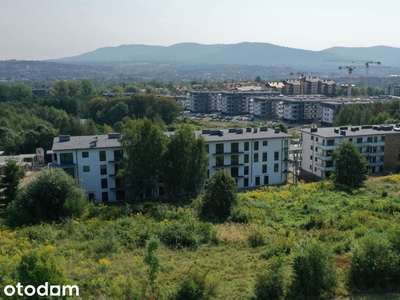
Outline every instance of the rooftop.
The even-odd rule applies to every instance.
[[[94,148],[105,148],[120,147],[119,139],[121,135],[117,133],[113,133],[106,135],[100,135],[78,136],[59,136],[54,138],[52,150],[54,151],[61,150],[91,149]]]
[[[400,134],[400,124],[392,125],[388,125],[373,125],[351,126],[332,127],[320,128],[304,128],[299,130],[302,132],[310,133],[314,135],[325,138],[332,138],[344,136],[354,137],[360,136],[371,135],[394,134]]]
[[[281,132],[279,128],[275,129],[267,128],[268,127],[253,128],[247,127],[249,128],[234,128],[222,130],[216,129],[207,129],[196,131],[195,132],[196,137],[202,136],[206,142],[231,141],[245,140],[260,139],[285,138],[291,138],[292,136],[283,132]],[[166,133],[169,137],[175,135],[174,131]]]

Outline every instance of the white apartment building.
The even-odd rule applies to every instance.
[[[345,105],[357,104],[366,105],[373,102],[374,101],[366,99],[364,100],[333,100],[331,101],[321,102],[322,112],[322,117],[321,119],[322,125],[327,126],[332,126],[335,120],[336,116]]]
[[[353,142],[358,148],[369,164],[370,173],[392,172],[396,170],[396,165],[400,160],[400,127],[396,127],[392,125],[365,125],[363,126],[344,126],[337,128],[309,128],[300,130],[303,150],[302,156],[301,167],[303,174],[310,175],[320,178],[324,178],[329,177],[330,173],[335,167],[332,156],[334,150],[338,148],[341,143],[347,141]]]
[[[238,189],[242,189],[261,186],[282,184],[288,182],[289,166],[289,149],[291,135],[281,132],[278,128],[274,130],[266,127],[257,128],[218,130],[204,130],[195,132],[196,137],[202,136],[207,143],[209,160],[208,180],[220,168],[226,169],[236,180]],[[53,160],[48,166],[62,168],[68,173],[79,180],[81,186],[86,192],[88,199],[98,202],[103,202],[123,200],[125,196],[119,181],[116,177],[118,170],[118,163],[123,155],[119,139],[121,135],[116,133],[106,135],[90,136],[61,136],[54,138],[52,150],[48,151]],[[174,132],[167,132],[166,136],[172,136]]]
[[[276,185],[286,183],[288,180],[290,158],[289,160],[289,151],[291,135],[281,132],[278,127],[276,130],[265,127],[259,128],[234,129],[222,130],[203,130],[195,133],[204,138],[208,146],[209,166],[208,179],[218,170],[222,168],[230,172],[231,176],[236,179],[238,189],[243,189],[265,185]]]
[[[57,167],[62,168],[69,174],[80,181],[80,185],[84,189],[89,200],[100,202],[104,202],[120,200],[124,199],[124,194],[119,181],[116,177],[118,170],[118,164],[123,155],[120,144],[119,139],[121,135],[116,133],[106,135],[90,136],[60,136],[54,138],[52,150],[46,153],[52,155],[53,163],[49,164],[50,167]]]

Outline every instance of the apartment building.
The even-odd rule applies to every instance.
[[[227,170],[236,180],[238,189],[242,189],[267,185],[276,185],[288,182],[289,166],[290,162],[289,155],[289,148],[291,135],[281,132],[278,128],[274,130],[267,127],[259,128],[234,129],[222,130],[203,130],[195,133],[201,135],[207,143],[209,160],[209,166],[208,179],[218,170],[222,168]]]
[[[196,112],[207,113],[221,111],[221,92],[215,91],[194,91],[189,93],[189,106],[191,112]]]
[[[273,185],[286,183],[288,179],[290,161],[289,156],[290,135],[282,132],[278,128],[274,130],[266,127],[255,128],[220,130],[203,130],[194,132],[196,137],[202,136],[207,143],[209,162],[208,179],[220,168],[226,169],[236,180],[238,189],[250,188],[265,185]],[[79,180],[81,186],[86,192],[88,199],[98,202],[103,202],[123,200],[125,195],[120,182],[116,177],[118,170],[118,163],[123,155],[119,140],[121,135],[116,133],[106,135],[90,136],[61,136],[54,138],[52,150],[47,152],[52,156],[53,162],[48,166],[63,168],[66,172]],[[170,137],[174,135],[173,131],[165,134]]]
[[[46,153],[52,155],[52,163],[49,164],[50,167],[58,167],[63,169],[73,177],[78,179],[82,187],[86,192],[88,199],[98,202],[104,202],[120,200],[124,199],[124,192],[121,187],[120,181],[116,177],[118,170],[118,164],[123,155],[119,139],[121,135],[116,133],[106,135],[90,136],[60,136],[54,138],[52,150]]]
[[[366,105],[373,102],[373,100],[367,100],[369,99],[361,100],[346,100],[340,99],[342,100],[337,100],[327,101],[321,102],[322,112],[321,124],[324,126],[333,126],[335,119],[337,115],[344,106],[347,105],[355,104]]]
[[[275,96],[273,97],[254,97],[253,100],[253,109],[254,117],[261,119],[278,119],[283,117],[283,104],[282,97],[280,96]]]
[[[323,102],[330,101],[324,96],[308,96],[286,97],[282,98],[283,106],[283,120],[292,123],[311,123],[320,120],[322,116],[322,108],[321,103]]]
[[[392,172],[396,170],[396,165],[400,160],[400,128],[393,125],[366,125],[362,126],[354,126],[352,127],[346,126],[335,128],[318,128],[300,129],[303,149],[301,168],[302,173],[306,175],[312,175],[319,178],[324,178],[329,177],[330,173],[335,167],[332,156],[334,150],[338,148],[340,143],[348,141],[353,142],[358,148],[369,164],[370,173]]]

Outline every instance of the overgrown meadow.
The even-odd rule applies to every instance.
[[[79,285],[81,299],[181,299],[191,289],[199,290],[197,299],[280,299],[289,298],[306,299],[333,298],[348,299],[398,299],[400,270],[400,175],[391,175],[383,177],[370,177],[363,188],[349,192],[336,191],[330,181],[263,188],[238,194],[238,203],[227,222],[220,224],[214,224],[198,219],[199,198],[188,205],[178,205],[153,202],[120,206],[93,205],[81,219],[67,219],[62,222],[12,229],[2,221],[0,228],[0,297],[10,299],[2,294],[5,285],[15,285],[21,278],[21,258],[32,252],[45,253],[45,257],[51,257],[67,283]],[[159,256],[160,266],[155,283],[156,291],[149,291],[149,265],[144,262],[146,241],[151,237],[158,237],[161,246],[154,252]],[[320,274],[309,273],[315,257],[320,258],[317,262]],[[307,280],[315,276],[315,281]]]

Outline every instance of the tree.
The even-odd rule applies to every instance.
[[[26,187],[21,190],[17,199],[10,203],[7,209],[7,213],[9,218],[9,222],[13,225],[17,225],[50,221],[56,221],[66,217],[80,216],[85,210],[88,204],[85,198],[84,191],[78,185],[77,181],[61,169],[43,169],[34,180],[29,183]]]
[[[197,194],[204,185],[206,177],[208,165],[208,161],[205,142],[203,138],[195,138],[191,126],[184,124],[171,139],[168,144],[166,153],[164,159],[164,177],[166,188],[170,196],[176,196],[183,192],[185,192],[187,196],[196,196]]]
[[[159,127],[146,118],[142,120],[129,121],[126,126],[122,140],[122,144],[126,157],[123,161],[121,170],[118,176],[123,179],[127,196],[134,198],[140,198],[145,196],[149,191],[152,196],[158,196],[158,189],[160,177],[162,173],[163,157],[166,150],[167,137]]]
[[[368,171],[368,163],[362,155],[354,143],[350,142],[344,142],[339,145],[339,148],[334,151],[333,155],[333,159],[335,164],[335,169],[331,172],[331,177],[336,185],[339,186],[343,185],[352,188],[356,188],[360,187],[367,177]]]
[[[222,169],[218,169],[216,173],[212,177],[203,196],[201,214],[206,217],[220,221],[225,221],[230,214],[233,207],[237,203],[236,186],[236,182],[227,171]]]
[[[18,164],[16,160],[9,159],[4,167],[4,175],[0,179],[0,197],[1,203],[5,204],[6,206],[12,201],[16,198],[18,187],[20,181],[24,176],[24,171]]]
[[[257,83],[261,83],[262,81],[261,77],[260,76],[256,76],[255,81]]]

